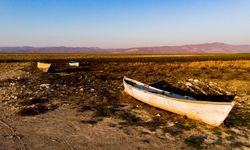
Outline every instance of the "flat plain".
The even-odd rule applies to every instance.
[[[123,55],[61,54],[0,54],[0,127],[0,149],[250,149],[250,122],[250,54],[173,55]],[[188,82],[197,88],[191,81],[198,80],[201,84],[198,88],[207,93],[211,93],[212,89],[205,88],[206,84],[211,84],[235,95],[235,105],[223,124],[218,127],[213,127],[204,123],[182,116],[155,108],[140,102],[123,92],[122,80],[124,76],[129,77],[148,84],[153,84],[162,81],[181,89],[185,89],[184,85]],[[40,72],[36,67],[37,61],[53,63],[49,73]],[[70,60],[80,61],[80,68],[70,68],[66,63]]]

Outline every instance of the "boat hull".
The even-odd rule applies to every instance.
[[[78,67],[79,66],[79,62],[75,62],[73,63],[69,63],[69,66],[74,67]]]
[[[202,121],[213,126],[219,126],[225,119],[228,115],[232,108],[233,108],[234,104],[233,102],[228,103],[226,102],[215,102],[199,101],[187,100],[177,99],[163,95],[150,92],[133,86],[127,83],[126,80],[132,81],[133,82],[137,84],[143,84],[137,81],[128,78],[124,78],[123,82],[125,90],[126,93],[130,95],[136,99],[140,101],[158,108],[178,114],[187,116],[189,118]]]
[[[48,72],[49,69],[51,65],[50,63],[42,63],[38,62],[37,64],[37,68],[42,71],[44,72]]]

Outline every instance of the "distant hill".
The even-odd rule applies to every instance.
[[[111,51],[107,49],[103,49],[94,47],[30,47],[27,46],[23,47],[0,47],[0,52],[11,53],[111,53]]]
[[[0,47],[0,52],[9,53],[103,53],[132,54],[177,54],[198,53],[196,54],[205,53],[250,53],[250,45],[233,45],[222,43],[206,43],[204,44],[194,44],[190,45],[174,46],[170,46],[148,47],[139,47],[123,49],[106,49],[94,47]]]
[[[190,45],[174,46],[170,46],[152,47],[141,47],[128,49],[124,50],[121,50],[121,53],[141,53],[148,54],[155,53],[160,54],[171,53],[169,54],[176,53],[178,54],[183,53],[250,53],[250,45],[233,45],[222,43],[208,43],[204,44],[196,44]]]

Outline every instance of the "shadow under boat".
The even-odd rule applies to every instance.
[[[69,73],[78,72],[85,71],[89,71],[91,70],[91,66],[89,64],[85,64],[80,66],[75,67],[73,66],[59,66],[55,64],[52,64],[51,67],[50,67],[48,72],[53,73]]]

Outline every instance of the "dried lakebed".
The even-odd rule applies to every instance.
[[[194,149],[198,148],[219,149],[229,149],[234,148],[245,149],[250,148],[250,143],[248,139],[250,135],[250,116],[249,112],[250,106],[250,75],[250,69],[242,65],[231,67],[224,63],[224,66],[212,66],[211,62],[183,63],[138,63],[134,62],[128,63],[93,63],[80,62],[81,67],[77,69],[68,68],[65,61],[59,61],[54,63],[50,73],[44,73],[37,70],[35,62],[21,63],[0,63],[1,72],[0,77],[0,149],[13,149],[17,148],[22,149],[164,149],[168,148],[177,149]],[[169,112],[163,111],[137,101],[123,92],[122,79],[124,75],[136,79],[145,83],[151,84],[163,81],[181,89],[186,89],[192,91],[202,91],[202,93],[212,94],[218,92],[224,93],[228,92],[236,94],[236,104],[223,125],[215,128],[200,122],[189,119]],[[208,83],[209,87],[203,84]],[[222,89],[215,89],[220,86]]]

